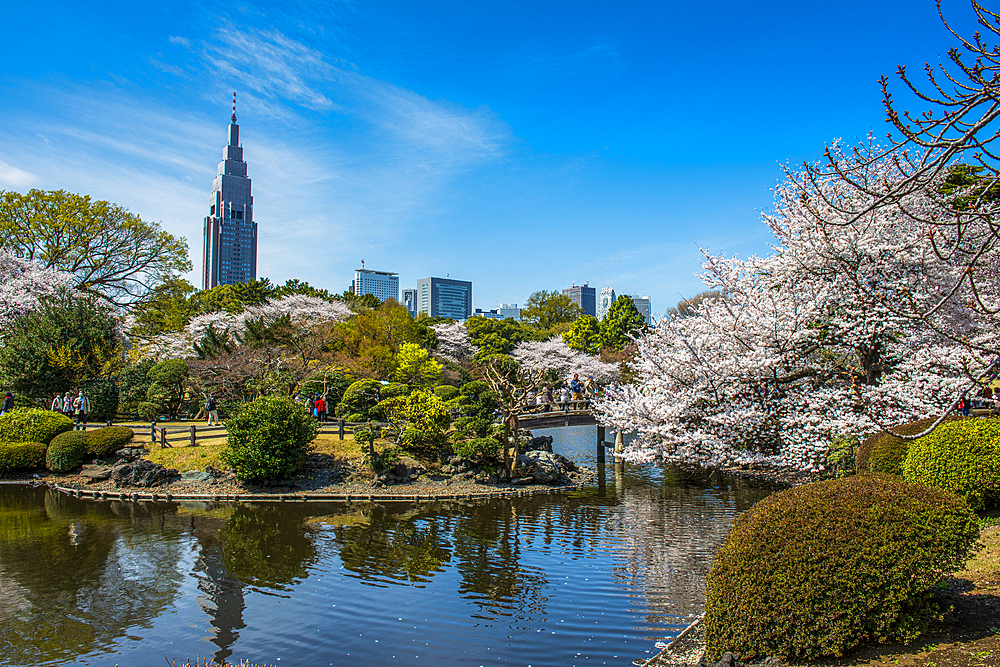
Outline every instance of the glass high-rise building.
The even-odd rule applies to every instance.
[[[412,288],[404,288],[402,291],[402,305],[408,309],[412,316],[416,317],[417,313],[417,290]]]
[[[444,317],[453,319],[457,321],[463,321],[472,316],[472,283],[468,281],[461,281],[448,278],[443,279],[432,277],[418,280],[417,285],[417,313],[424,312],[431,317]]]
[[[614,289],[610,285],[602,288],[597,306],[597,313],[596,317],[600,320],[603,320],[607,312],[616,299],[616,295]]]
[[[253,220],[253,199],[251,193],[251,179],[247,177],[247,165],[243,158],[243,149],[239,141],[239,127],[236,117],[234,92],[233,112],[228,130],[228,142],[223,151],[223,160],[219,163],[217,176],[214,180],[209,216],[204,218],[203,289],[210,289],[219,285],[243,283],[256,280],[257,247],[257,225]]]

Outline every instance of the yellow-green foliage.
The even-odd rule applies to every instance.
[[[42,467],[45,461],[46,453],[46,445],[41,443],[24,442],[20,443],[0,443],[0,473],[21,469],[33,469]]]
[[[227,445],[221,457],[239,479],[263,479],[288,478],[301,468],[305,462],[310,445],[317,433],[317,423],[306,411],[304,407],[285,399],[273,397],[261,397],[248,404],[226,422],[228,434]]]
[[[82,431],[67,431],[56,436],[49,445],[46,453],[45,462],[47,469],[53,472],[67,472],[79,466],[87,452],[87,446],[86,433]]]
[[[50,443],[55,436],[73,428],[73,422],[66,416],[53,411],[35,408],[16,408],[0,417],[0,442],[40,442],[44,444]]]
[[[113,426],[85,432],[86,452],[102,458],[110,455],[127,445],[134,438],[134,431],[128,427],[120,426]]]
[[[901,439],[886,432],[882,432],[871,436],[864,440],[857,449],[856,460],[856,468],[859,472],[864,471],[897,475],[902,475],[901,466],[913,441]],[[925,431],[937,418],[929,418],[893,427],[892,431],[899,435],[915,435]],[[957,416],[949,416],[948,421],[962,419]]]
[[[912,444],[902,467],[902,474],[906,480],[946,489],[965,497],[974,508],[979,509],[1000,499],[1000,418],[974,418],[942,424],[931,433],[917,440]]]
[[[733,530],[714,559],[707,581],[705,628],[708,654],[713,657],[730,650],[747,660],[767,656],[804,659],[841,655],[862,643],[910,639],[921,633],[934,616],[931,588],[945,575],[961,567],[970,554],[979,534],[977,519],[964,500],[946,491],[910,483],[889,475],[865,474],[796,487],[768,497],[736,519]]]

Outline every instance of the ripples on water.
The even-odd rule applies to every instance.
[[[149,665],[201,655],[287,665],[367,664],[444,665],[626,665],[654,650],[653,643],[675,635],[703,608],[703,582],[713,552],[729,528],[732,517],[768,493],[728,479],[683,480],[672,469],[609,465],[600,469],[599,484],[569,493],[489,502],[248,504],[95,502],[75,499],[43,489],[0,487],[0,660],[12,665]],[[595,427],[571,427],[535,433],[555,436],[555,450],[594,468]]]

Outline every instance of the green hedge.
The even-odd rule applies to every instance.
[[[20,469],[33,469],[42,467],[45,463],[46,453],[46,444],[33,442],[8,443],[0,443],[0,474]]]
[[[62,473],[72,470],[81,464],[87,452],[87,443],[86,432],[80,431],[67,431],[55,437],[49,445],[46,453],[45,464],[50,471]]]
[[[870,472],[902,475],[902,464],[913,441],[909,440],[903,440],[888,433],[883,432],[868,437],[858,446],[856,456],[856,469],[860,472]],[[892,431],[899,435],[913,435],[924,432],[937,418],[927,418],[905,424],[892,427]],[[946,418],[946,423],[964,419],[961,415],[952,415]]]
[[[447,401],[451,400],[459,395],[459,388],[449,385],[440,385],[434,388],[434,393],[442,399],[442,400]]]
[[[906,480],[949,490],[966,498],[973,508],[980,509],[1000,501],[1000,418],[973,418],[942,424],[931,433],[917,440],[912,444],[902,467],[902,474]]]
[[[947,574],[960,568],[972,551],[979,534],[977,519],[964,500],[946,491],[910,483],[889,475],[865,474],[805,485],[771,495],[737,518],[732,531],[717,554],[707,580],[705,628],[708,654],[714,658],[730,650],[746,661],[767,655],[797,660],[839,656],[862,643],[910,639],[921,633],[935,616],[931,588]]]
[[[283,398],[273,397],[262,397],[246,405],[226,423],[228,434],[226,448],[220,456],[240,480],[288,478],[301,468],[305,461],[310,444],[317,434],[317,421],[306,412],[305,407]]]
[[[44,444],[50,443],[55,436],[73,428],[73,421],[62,414],[49,410],[37,408],[16,408],[0,417],[0,442],[40,442]]]
[[[125,446],[134,438],[134,431],[128,427],[120,426],[113,426],[85,432],[85,443],[87,453],[100,457],[107,457]]]
[[[493,438],[474,438],[453,443],[453,449],[456,455],[468,459],[495,459],[499,456],[501,444]]]

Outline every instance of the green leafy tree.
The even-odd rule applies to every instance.
[[[475,360],[480,363],[489,356],[495,354],[509,354],[517,344],[531,338],[532,331],[522,324],[510,318],[501,320],[476,316],[468,319],[466,325],[470,341],[479,348],[475,356]]]
[[[418,389],[407,395],[390,398],[380,403],[379,408],[398,434],[397,444],[408,449],[421,449],[431,446],[436,446],[444,442],[444,433],[449,425],[450,417],[443,400],[428,389]]]
[[[186,401],[189,377],[189,369],[186,361],[179,359],[173,359],[158,363],[149,370],[147,376],[151,382],[147,394],[148,400],[161,403],[167,411],[171,419],[175,419]]]
[[[204,314],[224,311],[230,313],[240,313],[249,306],[260,306],[275,295],[275,289],[266,277],[258,280],[250,282],[216,286],[208,290],[199,291],[191,296],[192,315]]]
[[[145,359],[129,365],[122,369],[117,377],[120,407],[123,411],[132,412],[138,412],[139,404],[147,401],[148,392],[151,381],[148,376],[148,372],[157,362],[153,359]]]
[[[40,309],[16,319],[5,333],[0,353],[0,371],[4,384],[18,393],[37,398],[50,398],[55,393],[80,388],[80,383],[90,380],[105,379],[117,372],[123,359],[121,352],[123,344],[117,319],[108,304],[91,297],[65,294],[61,297],[45,300]]]
[[[548,330],[561,323],[571,323],[577,320],[583,313],[579,306],[567,296],[558,291],[550,291],[542,290],[534,293],[530,296],[521,312],[521,321],[535,330]]]
[[[571,327],[562,337],[567,346],[574,350],[588,354],[595,355],[600,352],[601,340],[600,322],[596,317],[583,315],[574,322]]]
[[[358,295],[346,290],[342,294],[335,297],[349,306],[353,311],[358,312],[365,310],[373,310],[378,309],[382,302],[374,294],[366,294]]]
[[[186,240],[169,234],[156,223],[147,222],[121,206],[105,201],[91,201],[90,197],[66,192],[31,189],[27,194],[0,190],[0,248],[13,254],[74,275],[77,289],[120,306],[129,306],[138,303],[152,290],[175,276],[192,270]]]
[[[619,351],[632,342],[630,337],[644,331],[647,327],[644,318],[636,308],[632,299],[625,295],[617,297],[609,309],[600,325],[600,346]]]
[[[397,366],[393,377],[396,382],[412,385],[433,385],[441,374],[443,366],[429,356],[428,351],[414,343],[403,343],[400,349],[397,360]]]
[[[137,307],[133,309],[135,323],[130,332],[132,336],[151,337],[162,333],[179,332],[184,328],[194,313],[195,306],[190,297],[196,291],[194,286],[185,279],[174,277],[166,280],[151,290]]]
[[[346,390],[341,401],[336,410],[337,416],[360,415],[362,420],[378,418],[379,414],[377,407],[380,399],[381,382],[374,380],[366,379],[354,382]]]

